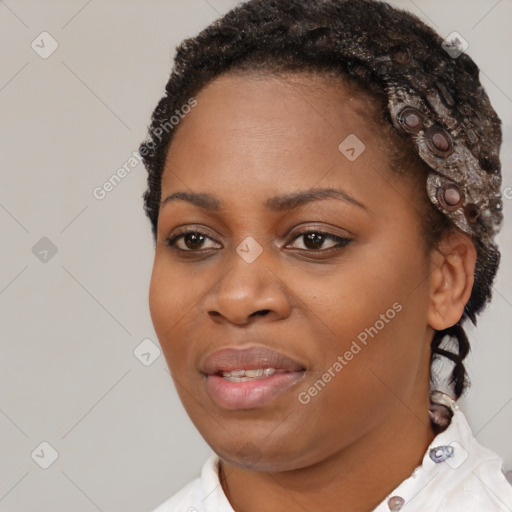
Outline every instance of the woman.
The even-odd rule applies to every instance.
[[[244,3],[178,47],[166,94],[154,110],[148,138],[139,148],[149,174],[144,200],[157,245],[149,296],[152,321],[182,402],[195,426],[215,453],[204,465],[200,476],[155,511],[319,510],[324,511],[499,511],[512,509],[512,490],[501,471],[502,459],[476,442],[456,402],[467,385],[463,361],[470,347],[462,324],[473,321],[488,301],[500,254],[494,240],[502,220],[500,160],[501,124],[478,80],[478,66],[454,44],[448,44],[413,15],[372,0],[254,0]],[[451,395],[436,391],[435,363],[440,357],[451,361]]]

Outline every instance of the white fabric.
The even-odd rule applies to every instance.
[[[475,440],[465,417],[460,409],[456,406],[452,420],[447,429],[435,437],[425,454],[421,465],[376,507],[373,512],[389,512],[388,499],[393,496],[400,496],[406,501],[399,512],[512,512],[512,486],[506,479],[502,471],[502,459],[492,451],[483,447]],[[158,507],[152,512],[234,512],[222,489],[217,472],[218,457],[213,453],[203,465],[200,477],[194,480]],[[453,455],[444,461],[436,463],[429,456],[430,448],[449,445],[454,448]]]

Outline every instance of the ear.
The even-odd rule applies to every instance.
[[[474,279],[474,272],[476,261],[476,250],[469,236],[461,232],[446,232],[436,248],[431,251],[430,284],[430,298],[427,319],[429,325],[436,330],[442,330],[452,326],[459,321],[464,311],[465,306],[470,297]]]

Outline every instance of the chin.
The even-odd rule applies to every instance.
[[[295,470],[315,464],[323,459],[323,454],[315,453],[315,450],[303,450],[298,439],[290,433],[269,443],[268,439],[252,440],[246,435],[244,439],[236,436],[214,440],[205,438],[212,449],[222,460],[240,469],[261,472],[281,472]]]

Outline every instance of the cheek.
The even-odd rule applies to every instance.
[[[397,242],[398,248],[385,241],[377,245],[373,243],[365,248],[357,248],[353,255],[347,254],[346,259],[339,260],[339,264],[308,272],[292,268],[286,271],[282,277],[294,294],[301,299],[296,303],[318,328],[320,336],[324,334],[331,339],[338,349],[343,349],[343,343],[356,337],[377,323],[377,329],[383,333],[390,331],[389,326],[399,324],[407,316],[416,321],[425,313],[428,300],[427,292],[426,267],[418,250],[412,247],[406,251]],[[403,310],[399,315],[395,309],[399,308]],[[405,331],[399,338],[406,338]]]
[[[161,344],[164,340],[162,336],[172,325],[173,318],[175,314],[175,302],[179,295],[179,283],[173,283],[172,278],[172,273],[161,264],[158,254],[156,254],[153,266],[149,290],[149,308],[153,324]]]
[[[380,405],[394,399],[392,394],[411,389],[428,352],[425,346],[426,316],[428,305],[428,282],[421,250],[412,247],[408,252],[401,250],[401,241],[395,239],[395,248],[384,245],[379,248],[372,246],[371,250],[359,252],[357,260],[350,260],[327,278],[315,279],[308,277],[302,282],[301,289],[307,301],[307,305],[320,328],[327,325],[327,336],[319,343],[315,368],[307,386],[325,377],[329,381],[324,392],[321,383],[317,386],[327,403],[325,409],[333,415],[342,417],[344,413],[339,408],[339,404],[350,404],[349,409],[362,411],[379,410]]]
[[[179,273],[179,269],[167,262],[165,256],[156,252],[149,289],[149,309],[155,331],[166,357],[171,350],[176,350],[177,346],[176,340],[179,339],[179,333],[183,326],[190,317],[186,314],[190,313],[193,317],[193,304],[198,301],[197,294],[187,281]]]

